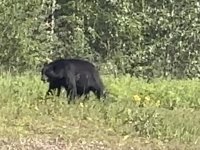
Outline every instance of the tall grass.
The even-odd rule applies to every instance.
[[[61,97],[51,97],[45,98],[45,94],[49,86],[40,81],[40,76],[30,72],[22,75],[12,75],[8,73],[1,74],[0,79],[0,115],[0,135],[4,137],[6,136],[13,137],[25,136],[33,134],[47,134],[68,136],[76,131],[75,127],[82,122],[85,122],[86,126],[93,130],[93,134],[88,133],[86,130],[79,133],[93,137],[99,134],[98,129],[105,130],[112,130],[114,133],[125,136],[156,138],[165,141],[172,141],[191,142],[195,144],[199,144],[200,128],[200,84],[198,80],[176,80],[172,81],[162,80],[156,80],[149,84],[142,80],[136,79],[129,76],[119,76],[117,79],[112,76],[105,76],[103,79],[109,94],[105,102],[98,101],[92,93],[90,97],[84,104],[81,99],[75,104],[68,105],[64,90]],[[73,124],[74,128],[68,130],[68,124]]]

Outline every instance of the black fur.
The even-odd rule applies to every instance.
[[[97,97],[99,100],[102,96],[106,96],[104,94],[104,86],[99,74],[94,65],[87,61],[78,59],[59,59],[43,66],[42,72],[42,76],[41,80],[45,82],[49,82],[49,89],[47,92],[47,96],[50,92],[52,95],[52,90],[58,89],[57,97],[58,95],[59,97],[60,93],[61,87],[64,87],[67,92],[67,96],[70,96],[70,100],[75,99],[76,95],[77,96],[87,95],[90,91],[94,92],[94,93]]]

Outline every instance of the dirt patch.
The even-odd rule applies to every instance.
[[[32,138],[11,139],[5,138],[7,139],[0,139],[0,149],[3,150],[186,150],[193,149],[191,150],[199,149],[199,147],[189,147],[185,145],[181,145],[173,144],[174,145],[169,144],[165,144],[161,142],[157,141],[148,141],[144,139],[136,138],[138,139],[130,139],[127,141],[115,141],[113,142],[105,141],[89,140],[82,138],[76,140],[72,139],[65,139],[61,137],[52,138],[48,137],[36,137]]]

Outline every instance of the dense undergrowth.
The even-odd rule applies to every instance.
[[[109,94],[105,102],[99,102],[92,93],[90,97],[84,104],[80,98],[76,104],[68,105],[66,100],[64,90],[61,97],[49,97],[45,99],[45,93],[48,87],[48,85],[41,82],[39,75],[28,73],[21,75],[17,75],[13,76],[8,73],[3,73],[0,77],[0,115],[0,136],[8,136],[15,137],[33,134],[51,134],[68,136],[70,132],[66,130],[66,122],[74,123],[78,120],[92,126],[104,126],[101,130],[108,129],[122,136],[135,137],[156,138],[165,142],[169,141],[190,142],[194,144],[199,144],[200,129],[199,126],[200,118],[200,82],[197,80],[172,80],[170,81],[157,79],[152,81],[151,83],[147,83],[143,80],[132,78],[129,76],[120,76],[116,78],[112,76],[104,76],[103,79]],[[89,133],[84,133],[88,136],[92,136]],[[94,130],[93,137],[94,133],[98,130]]]

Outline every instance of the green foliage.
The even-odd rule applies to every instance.
[[[199,101],[200,94],[198,89],[199,83],[194,80],[190,81],[184,80],[176,81],[158,80],[148,84],[141,80],[136,79],[129,76],[123,76],[115,78],[112,76],[105,76],[103,79],[110,94],[104,103],[98,101],[92,93],[91,96],[88,100],[83,103],[81,99],[77,100],[77,104],[68,105],[65,97],[65,93],[62,93],[61,97],[52,97],[44,98],[48,86],[40,81],[40,77],[35,75],[28,73],[14,76],[8,73],[3,73],[0,77],[0,88],[1,92],[0,99],[1,104],[0,109],[1,116],[0,123],[0,135],[19,135],[17,134],[28,135],[31,133],[38,134],[59,134],[64,136],[68,136],[68,133],[65,128],[67,122],[75,122],[75,120],[82,122],[92,123],[93,126],[102,125],[111,129],[117,134],[119,134],[123,136],[136,137],[156,138],[165,141],[170,141],[177,140],[181,142],[186,142],[199,143],[199,141],[195,139],[200,136],[199,123],[200,120]],[[6,125],[6,129],[2,128]]]
[[[199,97],[200,97],[198,88],[200,85],[198,81],[199,80],[193,79],[195,80],[169,80],[165,80],[159,81],[161,80],[155,80],[148,84],[143,80],[139,80],[131,77],[127,75],[128,76],[123,76],[115,78],[111,83],[107,84],[108,85],[107,87],[110,92],[114,94],[111,95],[116,99],[132,101],[135,105],[143,107],[147,107],[152,106],[170,109],[181,108],[199,108]],[[112,77],[104,80],[107,82],[114,78],[115,77]]]
[[[137,1],[128,0],[120,1],[99,1],[101,0],[89,1],[84,0],[76,1],[73,0],[69,1],[58,0],[52,1],[33,0],[25,3],[21,0],[14,3],[10,0],[1,2],[0,9],[0,29],[1,33],[0,40],[0,56],[1,64],[7,68],[20,69],[24,70],[30,67],[33,68],[37,67],[47,59],[55,59],[59,57],[81,57],[100,64],[111,65],[115,67],[115,73],[128,73],[137,77],[147,78],[149,80],[155,77],[180,78],[190,77],[191,78],[199,77],[200,68],[199,67],[200,58],[199,43],[199,34],[200,30],[199,25],[199,21],[200,5],[198,0],[190,0],[176,1],[172,0],[156,1]],[[55,7],[52,2],[56,2]]]

